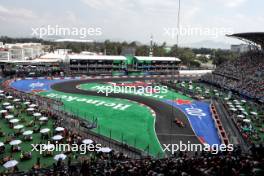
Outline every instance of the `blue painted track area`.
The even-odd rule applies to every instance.
[[[187,117],[195,133],[200,140],[201,141],[210,145],[217,144],[221,144],[221,142],[216,129],[214,123],[210,109],[210,107],[208,103],[197,101],[190,101],[190,103],[179,103],[169,100],[165,100],[165,102],[175,107],[180,109]]]
[[[71,79],[55,79],[51,80],[47,79],[26,79],[24,80],[18,80],[11,83],[11,87],[12,87],[20,91],[28,93],[33,92],[38,92],[47,91],[51,90],[50,86],[53,84],[65,81],[73,80]]]

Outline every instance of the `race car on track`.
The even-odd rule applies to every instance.
[[[173,122],[178,126],[181,127],[185,127],[185,126],[184,122],[183,122],[177,118],[175,118]]]

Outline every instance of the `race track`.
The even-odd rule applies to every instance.
[[[151,98],[129,94],[116,94],[110,93],[112,94],[108,94],[108,97],[118,98],[131,100],[140,103],[144,104],[154,110],[156,114],[156,118],[155,129],[159,141],[163,148],[163,144],[179,144],[179,140],[180,141],[185,144],[191,143],[192,144],[201,144],[191,127],[187,118],[182,111],[164,102],[156,100]],[[93,91],[82,90],[77,88],[78,85],[88,83],[95,82],[99,83],[100,82],[112,82],[119,81],[146,80],[143,78],[134,78],[136,79],[130,78],[131,79],[123,78],[108,78],[104,79],[80,80],[69,81],[57,83],[51,86],[52,89],[58,91],[66,93],[80,94],[84,95],[101,96],[105,97],[107,95]],[[176,117],[186,123],[186,127],[182,128],[178,127],[173,121]]]

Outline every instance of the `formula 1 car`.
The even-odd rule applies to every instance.
[[[181,127],[185,127],[185,126],[184,122],[183,122],[177,118],[175,118],[173,122],[178,126]]]

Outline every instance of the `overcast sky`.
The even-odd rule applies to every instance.
[[[176,44],[176,36],[172,35],[171,31],[177,27],[178,0],[44,0],[40,1],[34,0],[0,0],[0,35],[5,35],[19,37],[31,36],[34,29],[41,27],[54,26],[73,28],[73,27],[100,28],[102,35],[96,36],[89,36],[84,39],[102,40],[106,39],[131,41],[135,40],[144,43],[148,43],[151,34],[153,34],[155,42],[166,42],[170,44]],[[264,14],[263,10],[264,4],[264,0],[182,0],[181,17],[180,23],[183,29],[202,30],[198,32],[188,35],[181,33],[179,43],[193,43],[205,40],[213,40],[218,42],[237,43],[238,41],[227,38],[224,34],[227,32],[248,32],[263,31],[264,27]],[[216,38],[215,31],[218,31]]]

